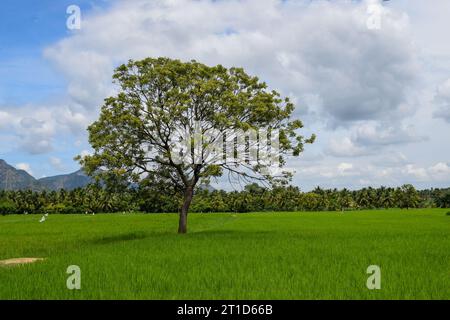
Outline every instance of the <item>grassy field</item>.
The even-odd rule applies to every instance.
[[[225,214],[191,214],[189,218],[190,233],[182,236],[176,234],[177,216],[173,214],[62,215],[52,215],[43,223],[38,223],[40,216],[0,216],[0,259],[24,257],[45,257],[44,261],[33,264],[11,267],[0,267],[0,299],[419,299],[450,299],[450,216],[445,215],[448,210],[419,210],[397,210],[363,211],[347,213],[279,213]],[[66,267],[77,264],[81,269],[82,290],[67,290],[66,285]],[[381,269],[381,290],[367,290],[366,285],[368,265],[379,265]]]

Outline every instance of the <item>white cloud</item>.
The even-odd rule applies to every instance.
[[[20,163],[16,164],[16,166],[17,169],[26,171],[28,174],[33,175],[33,172],[32,172],[30,164],[26,163]]]
[[[438,108],[434,113],[434,117],[441,118],[450,123],[450,79],[448,79],[442,84],[437,88],[437,92],[435,96],[434,100]]]
[[[415,131],[414,126],[392,125],[388,123],[375,123],[365,123],[357,127],[353,135],[353,141],[359,145],[370,146],[385,146],[390,145],[424,141],[428,138],[424,136],[419,136]]]
[[[408,164],[402,169],[402,173],[406,175],[411,176],[416,179],[420,180],[424,180],[428,178],[428,174],[425,168],[419,167],[413,164]]]
[[[426,186],[431,184],[438,185],[443,187],[447,186],[450,179],[450,168],[449,164],[441,162],[430,166],[421,166],[416,164],[408,163],[406,159],[401,159],[398,163],[392,166],[382,163],[374,165],[368,162],[357,163],[343,162],[332,164],[321,162],[311,166],[295,168],[297,173],[294,182],[301,184],[305,184],[309,187],[305,189],[311,189],[315,186],[319,186],[332,188],[336,187],[345,188],[343,187],[358,188],[365,186],[397,186],[411,183],[419,187]]]
[[[449,174],[450,172],[450,166],[446,163],[441,162],[434,165],[435,166],[430,167],[430,171],[433,173],[438,174]]]
[[[55,170],[60,171],[64,171],[65,169],[65,167],[63,162],[60,158],[51,156],[53,157],[50,157],[49,161],[51,165]]]
[[[368,155],[374,152],[364,147],[358,146],[348,137],[345,137],[341,139],[332,138],[327,148],[327,154],[337,157],[355,157]]]
[[[9,113],[4,111],[0,111],[0,130],[5,129],[9,127],[13,121],[13,117]]]
[[[354,167],[352,163],[342,162],[335,165],[317,165],[313,166],[296,168],[295,170],[302,176],[319,177],[330,179],[347,176],[354,176],[360,174],[358,169]]]
[[[344,175],[349,172],[353,169],[353,165],[354,164],[350,163],[342,162],[344,163],[340,163],[337,167],[339,174]]]
[[[442,181],[449,181],[450,179],[450,165],[447,163],[440,162],[428,168],[428,171],[433,180]]]
[[[20,119],[19,124],[16,128],[19,138],[20,136],[21,147],[25,149],[32,154],[39,154],[48,152],[52,150],[52,141],[55,130],[54,124],[50,121],[51,117],[50,110],[41,110],[40,114],[36,112],[37,117],[32,118],[27,114],[16,118]]]
[[[272,0],[256,1],[142,1],[118,2],[106,13],[87,18],[80,32],[48,48],[44,53],[69,79],[69,95],[88,110],[97,110],[103,98],[112,93],[111,77],[114,66],[131,58],[138,59],[148,56],[167,56],[189,60],[194,58],[209,64],[219,64],[243,66],[286,93],[296,95],[301,103],[310,103],[306,97],[314,96],[322,102],[322,113],[335,123],[364,119],[389,119],[406,115],[401,106],[415,76],[416,66],[414,52],[408,32],[408,23],[406,15],[386,9],[383,16],[383,28],[379,30],[369,30],[366,25],[367,16],[366,5],[342,2],[284,2]]]
[[[87,150],[82,150],[80,154],[80,155],[83,159],[84,157],[92,155],[92,152]]]
[[[326,154],[336,157],[349,157],[372,156],[379,154],[382,148],[397,145],[427,141],[427,137],[418,135],[414,127],[410,126],[399,125],[395,126],[388,123],[381,123],[372,121],[370,122],[365,122],[349,128],[349,135],[341,138],[332,137],[326,149]]]
[[[55,140],[61,141],[63,134],[68,133],[77,136],[86,136],[86,127],[93,119],[76,110],[69,105],[62,105],[58,106],[52,105],[38,106],[32,105],[28,105],[20,108],[5,108],[0,113],[0,135],[3,136],[14,132],[17,139],[17,144],[12,144],[8,146],[9,151],[23,150],[32,155],[44,154],[53,151]]]
[[[389,151],[378,154],[370,163],[377,167],[381,167],[386,168],[393,169],[404,166],[409,163],[408,159],[407,158],[402,152],[396,151]]]

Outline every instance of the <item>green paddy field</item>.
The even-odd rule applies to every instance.
[[[190,214],[189,219],[189,234],[176,235],[178,216],[173,214],[50,215],[45,222],[39,223],[40,215],[18,215],[0,216],[0,260],[25,257],[37,257],[46,259],[32,264],[12,266],[0,266],[0,299],[450,299],[450,216],[445,213],[449,210],[433,209],[401,210],[400,209],[347,212],[216,214]],[[67,268],[72,264],[81,268],[81,290],[70,290],[66,288]],[[368,265],[378,265],[381,269],[381,290],[369,290],[366,286]]]

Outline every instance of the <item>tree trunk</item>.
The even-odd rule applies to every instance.
[[[193,187],[188,187],[185,192],[183,205],[182,206],[180,211],[178,232],[179,234],[183,234],[187,233],[187,218],[188,212],[193,196]]]

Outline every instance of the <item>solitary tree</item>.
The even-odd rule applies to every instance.
[[[301,121],[290,119],[295,106],[286,98],[282,98],[278,92],[268,89],[267,85],[256,77],[250,76],[241,68],[226,68],[220,65],[210,67],[195,61],[183,62],[166,58],[148,58],[141,61],[130,61],[116,69],[113,77],[119,86],[117,95],[105,99],[99,119],[88,128],[90,142],[95,152],[91,156],[77,157],[87,173],[96,176],[108,185],[138,184],[163,186],[165,191],[171,190],[184,194],[180,210],[178,233],[187,233],[187,214],[197,185],[228,172],[229,177],[271,183],[278,183],[290,178],[290,174],[279,169],[284,166],[286,155],[298,156],[303,150],[304,144],[313,142],[314,136],[306,138],[297,132],[303,126]]]

